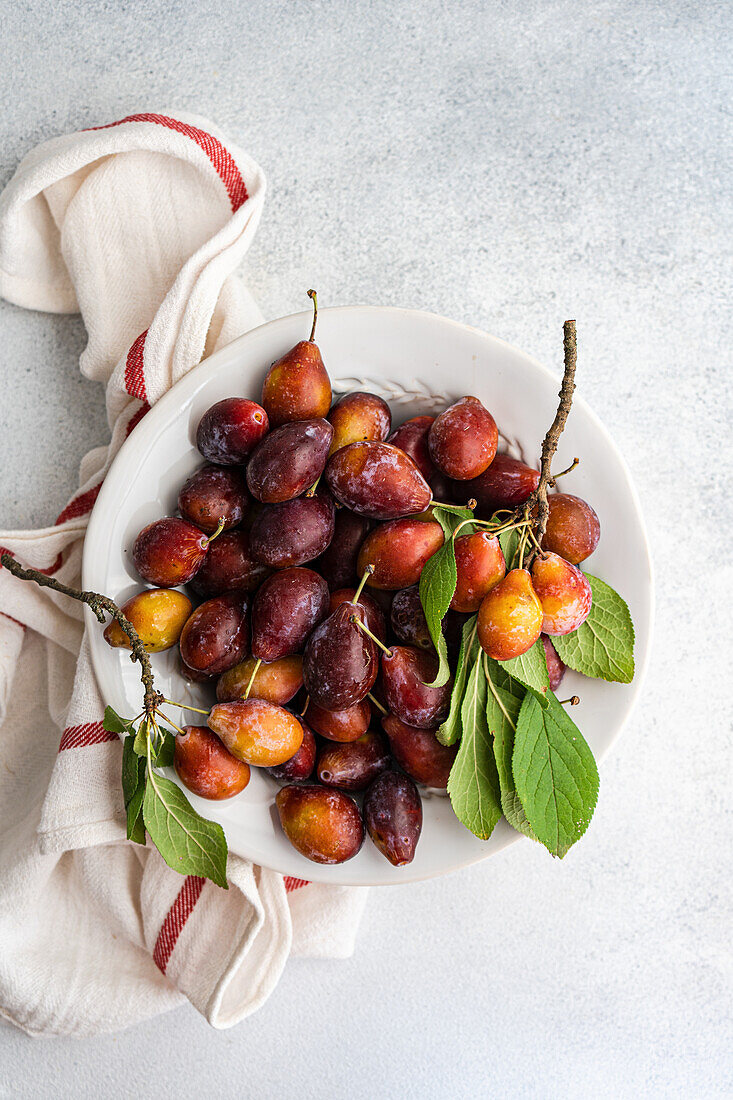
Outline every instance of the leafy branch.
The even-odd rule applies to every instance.
[[[443,528],[444,544],[427,562],[420,577],[419,592],[430,635],[439,659],[439,667],[431,686],[441,686],[448,681],[450,674],[446,645],[442,631],[442,622],[450,606],[457,583],[455,540],[465,527],[467,534],[479,527],[495,535],[507,536],[516,531],[520,543],[512,542],[512,551],[518,551],[519,565],[523,562],[526,547],[532,543],[536,552],[540,552],[540,543],[546,527],[549,510],[547,495],[548,485],[554,484],[551,469],[559,438],[565,426],[572,402],[577,356],[575,320],[564,322],[564,371],[557,410],[553,421],[545,436],[542,447],[540,478],[537,487],[523,505],[505,519],[478,520],[474,515],[476,500],[470,499],[465,507],[432,501],[433,515]],[[536,519],[530,518],[536,508]]]
[[[124,735],[122,763],[122,789],[126,813],[128,839],[144,845],[146,829],[156,847],[167,864],[181,874],[207,877],[226,890],[227,843],[221,826],[200,816],[193,808],[180,787],[155,771],[173,764],[174,734],[160,725],[159,718],[168,721],[158,708],[167,700],[155,688],[150,657],[135,628],[119,607],[108,597],[98,593],[76,589],[36,570],[22,567],[8,552],[0,555],[0,563],[16,577],[56,591],[90,607],[99,622],[104,625],[107,614],[118,623],[128,638],[132,649],[131,660],[139,662],[144,690],[143,710],[136,719],[123,719],[110,707],[105,708],[104,729]]]
[[[453,682],[448,716],[435,734],[443,746],[459,745],[447,790],[456,816],[477,838],[488,839],[502,814],[514,829],[544,844],[552,854],[561,858],[586,830],[598,797],[598,772],[591,752],[580,731],[550,688],[545,652],[541,639],[521,656],[502,662],[491,659],[480,647],[475,614],[465,622]],[[553,477],[551,465],[572,405],[577,357],[575,321],[564,323],[564,369],[557,410],[542,444],[540,475],[536,489],[518,509],[497,511],[489,521],[473,517],[474,500],[467,509],[433,502],[434,516],[444,529],[445,543],[427,563],[420,580],[420,595],[433,642],[441,660],[437,682],[446,683],[449,675],[441,626],[457,584],[454,539],[464,530],[483,529],[498,537],[509,569],[542,552],[541,545],[549,513],[547,489],[577,466],[578,460]],[[602,582],[589,577],[594,595],[589,618],[575,633],[552,639],[563,661],[585,675],[626,682],[633,676],[633,628],[628,610],[620,596]],[[575,705],[575,696],[565,702]]]
[[[163,696],[155,691],[152,668],[148,654],[136,630],[114,601],[102,594],[76,589],[61,582],[34,569],[22,567],[7,551],[0,554],[0,564],[20,580],[32,581],[39,586],[54,590],[90,607],[99,622],[104,626],[106,614],[110,615],[120,626],[129,639],[132,649],[131,660],[139,662],[141,669],[141,680],[145,689],[144,700],[144,710],[147,715],[152,715],[163,700]]]

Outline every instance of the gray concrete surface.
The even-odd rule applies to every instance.
[[[271,182],[266,214],[246,266],[250,285],[268,318],[303,307],[303,288],[314,284],[327,304],[368,302],[427,308],[478,325],[557,366],[561,321],[576,316],[582,348],[581,390],[614,434],[631,465],[647,515],[658,576],[658,630],[645,699],[603,774],[603,793],[591,832],[561,865],[527,842],[452,879],[372,893],[356,956],[347,963],[293,962],[266,1008],[233,1032],[214,1034],[190,1008],[114,1037],[84,1042],[32,1040],[0,1029],[0,1095],[16,1097],[431,1097],[713,1097],[733,1095],[731,992],[730,630],[731,445],[730,202],[730,10],[724,2],[533,0],[529,2],[217,2],[28,0],[3,10],[0,178],[40,139],[142,110],[189,109],[213,118],[261,162]],[[30,314],[1,303],[0,526],[51,522],[76,484],[79,457],[106,438],[102,394],[76,372],[84,335],[79,320]]]

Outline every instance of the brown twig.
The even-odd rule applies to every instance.
[[[548,483],[551,487],[555,487],[557,480],[571,472],[579,465],[580,459],[576,457],[570,465],[565,469],[556,474],[553,474]]]
[[[576,368],[577,354],[575,320],[569,320],[564,323],[564,372],[559,397],[559,404],[552,424],[547,432],[542,445],[539,484],[522,507],[522,511],[525,516],[530,516],[536,505],[537,513],[534,523],[534,532],[537,542],[540,544],[546,528],[549,512],[547,497],[547,489],[552,480],[551,466],[560,436],[565,426],[570,411],[575,384],[574,380]]]
[[[145,689],[144,706],[146,714],[152,715],[163,700],[162,694],[155,692],[153,674],[149,656],[136,630],[120,609],[110,598],[94,592],[75,589],[34,569],[23,568],[9,553],[5,552],[0,556],[0,563],[12,574],[22,580],[32,581],[41,587],[49,588],[89,606],[100,623],[105,624],[105,614],[110,615],[119,625],[130,641],[132,650],[131,659],[138,661],[141,667],[141,680]]]

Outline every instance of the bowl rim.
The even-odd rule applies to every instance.
[[[180,388],[184,382],[189,386],[196,373],[224,353],[231,354],[232,350],[255,334],[296,320],[312,318],[312,310],[302,310],[267,321],[250,329],[197,363],[150,407],[157,412],[152,418],[147,414],[138,422],[111,462],[89,516],[82,553],[82,586],[87,589],[94,551],[103,532],[97,530],[109,505],[114,503],[113,471],[126,464],[128,454],[155,433],[155,422],[177,404]],[[612,450],[626,479],[626,485],[636,516],[644,552],[644,565],[648,582],[648,619],[645,633],[641,636],[635,623],[635,673],[632,683],[623,686],[628,689],[626,712],[603,748],[593,753],[599,763],[603,760],[624,731],[635,709],[645,681],[650,661],[656,609],[655,576],[649,538],[639,495],[626,459],[603,422],[583,396],[575,391],[572,405],[580,407]],[[485,342],[518,356],[556,385],[561,380],[550,368],[520,348],[475,326],[429,311],[396,306],[342,305],[319,307],[318,316],[341,314],[397,314],[422,320],[428,319],[473,335]],[[398,886],[451,874],[495,855],[522,838],[520,833],[513,831],[489,851],[459,860],[449,868],[426,873],[410,874],[399,880],[369,879],[349,886],[391,885]],[[336,867],[324,867],[313,862],[310,881],[333,885],[345,885],[331,876]],[[100,647],[92,645],[90,649],[92,666],[104,700],[105,684],[109,680],[99,661]],[[96,618],[89,607],[84,606],[85,623],[99,627]],[[268,868],[286,876],[293,872],[275,867]]]

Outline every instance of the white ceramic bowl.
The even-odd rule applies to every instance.
[[[435,413],[463,394],[475,394],[489,407],[509,444],[534,464],[557,403],[558,377],[520,351],[480,331],[431,314],[393,308],[347,307],[320,310],[317,339],[337,394],[357,389],[377,392],[390,401],[395,425],[416,414]],[[179,487],[201,461],[194,442],[198,420],[213,402],[235,394],[257,399],[267,366],[310,332],[310,313],[301,313],[268,323],[242,337],[197,366],[153,407],[125,442],[108,473],[91,516],[84,548],[83,585],[122,602],[142,587],[131,562],[131,548],[137,532],[150,521],[175,513]],[[563,488],[589,500],[599,514],[603,537],[587,568],[621,591],[630,607],[636,629],[636,678],[629,686],[590,680],[568,672],[562,694],[578,693],[583,701],[572,713],[599,760],[604,756],[626,722],[642,684],[648,655],[653,609],[653,586],[649,552],[639,503],[626,466],[611,438],[578,394],[556,456],[556,469],[563,469],[578,455],[582,460]],[[391,884],[433,877],[484,859],[520,837],[502,820],[487,843],[476,839],[457,821],[445,796],[425,797],[423,832],[412,865],[394,869],[367,838],[358,856],[334,868],[311,863],[292,848],[280,829],[273,803],[278,784],[255,768],[248,789],[227,802],[209,802],[190,796],[198,812],[223,824],[231,850],[260,864],[295,877],[337,884]],[[139,712],[141,690],[138,666],[130,661],[127,651],[109,649],[92,614],[86,608],[91,626],[92,661],[104,699],[123,716]],[[176,671],[177,650],[153,656],[156,684],[168,698],[200,705],[206,699],[203,689],[189,686]],[[584,366],[581,345],[578,380],[582,393]],[[558,363],[563,348],[558,331]]]

